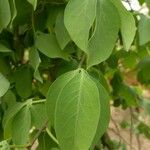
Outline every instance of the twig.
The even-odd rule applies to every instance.
[[[46,129],[48,122],[47,120],[39,130],[35,136],[33,140],[29,146],[28,145],[27,149],[30,150],[32,146],[33,146],[35,142],[43,131],[44,130]]]
[[[47,133],[54,142],[58,145],[60,143],[58,141],[47,127],[46,129]]]
[[[79,68],[81,68],[83,64],[85,59],[86,59],[86,55],[84,54],[83,54],[79,64],[78,67]]]
[[[138,145],[138,150],[141,150],[141,146],[140,137],[138,134],[136,137]]]
[[[124,141],[124,143],[128,144],[126,145],[130,145],[122,136],[122,135],[115,131],[115,129],[109,127],[108,129],[110,130],[115,134],[122,140]]]
[[[130,150],[132,150],[133,138],[133,112],[131,107],[130,110],[130,116],[131,116],[130,120],[131,124],[130,131]]]
[[[111,116],[111,120],[115,126],[116,129],[119,137],[120,139],[121,142],[122,137],[120,133],[119,127],[118,126],[113,118]]]
[[[38,100],[34,101],[33,99],[32,104],[37,104],[46,102],[46,100]]]
[[[114,119],[111,117],[111,120],[115,126],[115,127],[117,131],[117,133],[114,129],[110,128],[108,129],[112,130],[116,135],[118,135],[119,138],[123,140],[126,144],[130,146],[131,149],[135,149],[132,145],[132,144],[127,142],[122,136],[120,133],[120,130]]]

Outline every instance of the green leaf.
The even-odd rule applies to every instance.
[[[4,59],[0,59],[0,72],[5,76],[7,76],[11,71],[11,69],[9,65],[8,64],[7,60],[3,58]]]
[[[14,117],[21,109],[22,108],[27,104],[31,102],[31,100],[29,100],[23,103],[17,103],[11,107],[5,112],[3,122],[4,134],[4,138],[7,139],[11,137],[11,132],[12,122]]]
[[[150,139],[150,128],[148,124],[147,126],[144,122],[140,122],[137,127],[139,133],[144,135],[147,139]]]
[[[63,75],[56,80],[50,88],[47,99],[47,110],[53,108],[54,113],[51,109],[51,113],[48,112],[48,116],[50,116],[50,118],[55,116],[54,124],[56,132],[56,135],[58,139],[60,146],[62,150],[87,150],[90,146],[95,135],[98,123],[100,111],[99,93],[96,84],[92,81],[87,73],[87,72],[82,69],[77,69],[77,70],[69,72]],[[57,95],[54,97],[50,97],[50,95]],[[52,106],[48,105],[50,104],[54,105]]]
[[[57,16],[55,29],[56,37],[61,48],[62,49],[64,49],[66,46],[71,40],[70,35],[69,37],[68,31],[67,31],[65,26],[64,23],[64,13],[62,10],[61,13],[60,12],[58,16]]]
[[[11,13],[11,17],[10,28],[12,28],[13,22],[15,18],[17,15],[16,3],[15,0],[9,0],[10,8]]]
[[[98,88],[99,92],[100,99],[99,97],[100,103],[100,116],[98,125],[95,137],[94,137],[91,149],[93,150],[95,146],[99,141],[102,136],[106,131],[108,127],[110,119],[110,107],[109,100],[110,98],[107,91],[106,90],[100,83],[97,79],[92,78],[93,80],[96,84]]]
[[[37,52],[36,48],[32,47],[29,52],[29,61],[30,65],[34,68],[34,78],[41,82],[42,84],[43,80],[39,72],[38,68],[41,62],[41,61],[38,51]]]
[[[71,36],[71,39],[75,42],[78,47],[87,53],[88,43],[89,35],[89,31],[94,22],[96,15],[96,7],[97,1],[95,0],[70,0],[67,5],[65,9],[64,20],[65,25],[68,31],[70,36]]]
[[[4,96],[2,98],[3,102],[5,102],[7,104],[8,108],[12,107],[16,102],[16,95],[10,90],[8,90]]]
[[[121,84],[117,86],[119,86],[119,91],[118,92],[119,96],[120,96],[125,99],[126,102],[129,107],[132,106],[137,106],[138,104],[137,96],[134,90],[134,89],[129,86],[125,84]]]
[[[150,62],[150,57],[146,57],[142,59],[137,66],[138,70],[138,80],[143,84],[149,84],[150,82],[150,68],[149,70]]]
[[[103,74],[100,70],[93,67],[94,68],[90,68],[88,71],[89,75],[98,80],[103,87],[108,91],[106,92],[110,92],[109,86],[106,79],[105,78]]]
[[[45,103],[40,103],[42,104],[36,104],[31,106],[30,111],[31,111],[32,125],[36,127],[38,129],[40,129],[43,125],[48,119],[47,118],[46,110]]]
[[[25,66],[20,68],[15,72],[15,85],[17,92],[19,95],[20,96],[23,98],[28,98],[32,93],[32,76],[30,70],[30,68]]]
[[[0,43],[0,52],[6,53],[7,52],[13,52],[11,50],[4,45]]]
[[[33,5],[34,10],[36,10],[37,4],[37,0],[26,0],[32,5]]]
[[[8,80],[0,73],[0,97],[1,97],[6,93],[9,88],[10,84]]]
[[[51,125],[53,126],[54,124],[54,116],[56,104],[56,102],[59,97],[58,92],[63,90],[64,86],[68,83],[66,82],[67,80],[70,81],[74,76],[74,71],[66,73],[63,75],[59,76],[59,78],[57,78],[57,80],[53,82],[53,83],[50,87],[47,93],[47,97],[46,100],[47,98],[46,105],[47,113],[49,117]]]
[[[10,147],[7,141],[1,141],[0,144],[0,150],[10,150]]]
[[[5,28],[6,28],[10,21],[11,17],[10,7],[9,4],[8,0],[0,0],[0,32]]]
[[[141,20],[140,18],[138,29],[139,35],[139,39],[140,45],[143,45],[150,41],[150,29],[149,31],[150,27],[150,18],[143,15],[141,15]]]
[[[150,9],[150,0],[145,0],[146,3],[149,9]]]
[[[142,101],[142,106],[144,110],[146,113],[147,114],[150,116],[150,101],[147,99],[146,99]]]
[[[25,0],[15,0],[16,7],[17,11],[17,16],[15,18],[13,26],[14,25],[15,26],[20,25],[24,25],[28,22],[31,17],[31,16],[33,9],[31,4],[27,2],[29,1]]]
[[[23,145],[27,144],[27,143],[29,139],[29,132],[31,125],[31,116],[29,107],[27,104],[27,106],[22,108],[16,115],[13,120],[12,125],[12,139],[14,144],[17,145]]]
[[[120,22],[117,10],[113,4],[110,0],[99,0],[97,5],[96,30],[94,35],[91,39],[89,45],[88,55],[88,59],[87,64],[88,62],[88,68],[94,65],[96,65],[106,60],[111,54],[116,41],[118,36],[119,26],[120,28]]]
[[[126,9],[123,5],[121,1],[119,0],[112,0],[114,4],[118,10],[119,16],[120,14],[121,24],[121,32],[123,41],[124,47],[126,50],[130,50],[129,49],[134,39],[136,32],[136,26],[134,18],[132,14],[133,13],[131,13],[128,11]]]
[[[54,148],[57,148],[57,144],[55,144],[46,132],[45,132],[41,134],[38,139],[39,145],[37,149],[38,150],[54,150]],[[58,148],[57,150],[59,150]]]
[[[47,56],[51,58],[59,58],[68,59],[68,53],[64,51],[62,51],[57,42],[55,35],[51,34],[39,33],[37,33],[37,35],[35,43],[36,48],[41,52]]]

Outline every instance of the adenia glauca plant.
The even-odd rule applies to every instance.
[[[133,9],[130,1],[125,2],[131,7],[128,11],[121,0],[0,0],[0,150],[9,150],[13,149],[18,150],[34,149],[41,150],[101,150],[106,149],[110,150],[125,149],[129,145],[123,140],[114,142],[109,135],[108,128],[111,116],[110,108],[117,107],[124,110],[129,108],[132,113],[133,118],[137,118],[127,126],[131,129],[133,134],[137,135],[144,134],[146,138],[150,138],[150,127],[144,122],[137,119],[140,114],[140,109],[142,109],[150,115],[150,104],[142,94],[143,89],[148,89],[150,82],[150,22],[149,13],[145,14]],[[150,4],[150,0],[138,0],[140,7],[149,10]],[[130,147],[132,148],[131,142]]]

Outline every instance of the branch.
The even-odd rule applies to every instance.
[[[29,146],[28,145],[27,149],[30,150],[32,146],[33,146],[35,142],[43,131],[44,130],[46,129],[48,122],[47,120],[39,130],[35,136],[33,140]]]

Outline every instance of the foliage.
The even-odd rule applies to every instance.
[[[87,150],[102,149],[106,147],[109,149],[121,148],[126,149],[126,143],[119,144],[115,141],[111,140],[107,133],[107,129],[110,121],[110,104],[114,107],[121,106],[123,110],[128,108],[134,112],[134,117],[137,119],[141,108],[149,115],[150,104],[143,96],[141,91],[145,88],[149,88],[150,80],[150,19],[148,15],[143,14],[139,11],[132,10],[127,10],[124,6],[121,0],[0,0],[0,142],[0,149],[4,150],[17,149],[29,149],[38,141],[38,150]],[[135,134],[143,134],[150,139],[149,130],[149,126],[138,119],[136,123]],[[147,4],[147,8],[150,8],[149,0],[139,0],[140,6]]]

